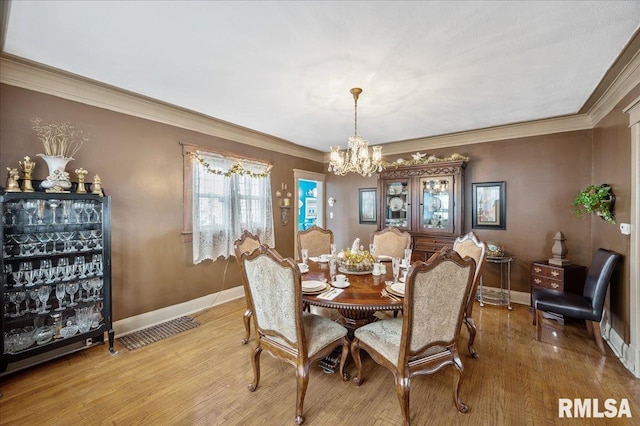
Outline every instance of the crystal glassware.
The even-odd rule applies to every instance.
[[[25,301],[26,296],[26,292],[24,291],[16,291],[15,294],[14,302],[16,306],[16,312],[15,317],[17,317],[21,316],[20,306],[23,301]]]
[[[29,225],[33,225],[33,215],[35,214],[37,207],[37,202],[34,200],[25,200],[23,206],[28,218],[28,223]]]
[[[57,283],[56,286],[55,291],[55,295],[58,301],[58,308],[54,309],[57,311],[63,311],[64,309],[63,304],[64,298],[66,294],[66,287],[64,283]]]
[[[49,286],[42,286],[37,289],[38,293],[38,296],[41,303],[41,309],[40,313],[50,313],[47,309],[47,304],[51,290]]]
[[[75,295],[79,288],[79,282],[75,281],[66,284],[66,293],[69,294],[70,298],[70,302],[68,306],[72,307],[77,305],[78,304],[74,302]]]
[[[400,266],[401,259],[399,258],[392,258],[392,268],[394,280],[394,283],[397,283],[399,278]]]
[[[43,224],[44,222],[46,204],[46,200],[37,200],[36,202],[37,208],[36,206],[36,211],[37,223],[39,224]]]
[[[308,249],[301,249],[302,261],[305,265],[308,263]]]
[[[51,215],[51,224],[56,224],[56,210],[59,205],[60,205],[61,201],[57,199],[51,199],[47,201],[47,203],[52,212]]]
[[[75,216],[75,220],[77,224],[81,223],[82,219],[81,215],[84,209],[84,203],[80,201],[74,201],[72,204],[72,208],[74,212]]]
[[[69,223],[69,220],[70,214],[72,207],[72,200],[63,200],[62,203],[62,215],[63,223]]]

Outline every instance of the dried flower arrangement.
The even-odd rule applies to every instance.
[[[43,144],[45,150],[45,154],[51,156],[61,156],[67,158],[72,158],[82,146],[89,139],[81,129],[69,122],[53,123],[43,123],[41,118],[31,118],[32,127],[36,132],[38,137]]]

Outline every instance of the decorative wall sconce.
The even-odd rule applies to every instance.
[[[279,205],[281,209],[281,217],[282,225],[286,225],[288,222],[289,211],[291,207],[291,201],[292,195],[290,192],[286,192],[287,190],[287,185],[284,183],[281,184],[281,189],[276,191],[276,196],[279,200]]]
[[[333,197],[329,197],[327,201],[329,206],[332,207],[333,207],[336,201],[335,197],[331,196]]]

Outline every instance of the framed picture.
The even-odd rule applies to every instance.
[[[376,188],[359,188],[359,224],[377,224],[377,211],[376,192]]]
[[[489,229],[506,230],[506,182],[496,182],[472,183],[472,227],[480,229]]]

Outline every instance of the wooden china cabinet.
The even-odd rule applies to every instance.
[[[380,173],[379,186],[380,199],[378,219],[378,229],[393,226],[412,234],[413,260],[426,260],[434,253],[446,246],[451,248],[456,237],[463,235],[464,189],[464,174],[466,166],[466,161],[444,161],[440,162],[387,168]]]

